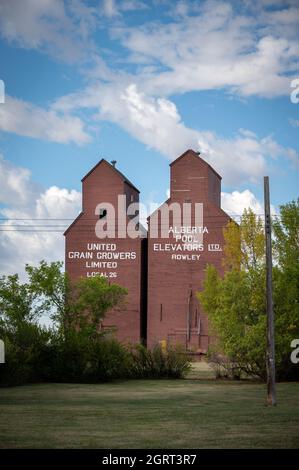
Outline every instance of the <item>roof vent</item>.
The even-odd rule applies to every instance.
[[[116,160],[112,160],[111,163],[113,167],[115,167],[117,162]]]

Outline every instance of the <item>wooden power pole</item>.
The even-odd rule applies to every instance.
[[[272,251],[271,228],[270,200],[269,185],[269,176],[264,176],[264,196],[265,218],[265,230],[266,252],[266,296],[267,318],[267,393],[267,404],[271,406],[276,405],[276,395],[275,372],[275,349],[274,326],[273,296],[272,287]]]

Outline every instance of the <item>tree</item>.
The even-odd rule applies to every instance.
[[[93,332],[99,331],[102,322],[108,310],[116,307],[120,307],[124,305],[124,300],[128,290],[116,284],[110,284],[106,278],[99,276],[91,278],[80,278],[76,281],[70,282],[67,274],[62,271],[63,262],[53,262],[49,264],[43,259],[36,268],[27,264],[25,268],[29,278],[30,292],[39,297],[41,304],[41,309],[51,312],[51,316],[61,330],[63,334],[67,334],[67,330],[74,328],[78,330],[87,329],[89,334]]]
[[[58,261],[48,264],[46,261],[42,260],[37,267],[26,264],[25,268],[29,281],[29,288],[32,294],[38,297],[41,304],[41,309],[46,312],[50,312],[50,315],[54,321],[61,326],[65,325],[65,321],[69,314],[71,307],[68,302],[70,290],[70,284],[67,274],[62,271],[63,263]]]
[[[261,218],[256,216],[254,212],[250,209],[245,209],[241,218],[240,225],[231,220],[223,230],[225,243],[223,264],[226,270],[243,270],[248,271],[263,266],[265,259],[264,255],[265,249],[265,245],[263,223]]]
[[[266,326],[264,232],[262,220],[250,210],[245,210],[239,226],[231,221],[224,230],[225,245],[224,252],[224,274],[221,278],[213,266],[207,266],[203,289],[197,296],[208,316],[212,332],[218,339],[210,353],[222,355],[242,371],[266,379]],[[291,340],[299,337],[299,201],[280,206],[280,216],[273,221],[275,264],[273,270],[273,279],[276,344],[276,366],[278,379],[298,377],[298,370],[293,367],[290,358],[291,351],[290,346]]]
[[[69,301],[74,317],[76,326],[80,326],[80,328],[87,328],[89,332],[94,334],[100,330],[102,320],[103,320],[108,310],[117,307],[119,308],[124,306],[124,300],[128,290],[116,284],[110,284],[106,278],[101,276],[91,278],[80,278],[73,286]]]
[[[205,273],[205,278],[202,292],[197,295],[209,319],[211,329],[217,340],[212,349],[214,353],[224,356],[230,360],[234,367],[249,374],[258,376],[264,379],[266,374],[265,363],[266,328],[265,301],[265,270],[263,225],[261,220],[249,208],[243,212],[239,227],[235,222],[231,221],[224,230],[225,245],[224,250],[224,275],[221,279],[214,266],[207,266]]]
[[[21,284],[17,274],[13,275],[0,277],[0,321],[3,327],[5,325],[10,328],[15,328],[18,324],[27,322],[29,323],[37,319],[41,312],[40,306],[36,304],[37,297],[36,293],[32,292],[28,283]]]
[[[0,337],[4,342],[5,346],[6,362],[1,368],[1,374],[0,383],[9,384],[17,384],[36,380],[40,375],[42,369],[41,360],[41,353],[45,348],[50,338],[50,331],[38,324],[38,319],[42,312],[42,308],[38,300],[37,294],[32,291],[28,283],[20,283],[18,275],[17,274],[6,277],[4,275],[0,280]]]
[[[273,224],[274,240],[273,244],[275,261],[274,278],[274,300],[276,320],[275,322],[276,332],[276,349],[285,353],[278,355],[277,359],[282,378],[288,379],[299,378],[299,373],[298,366],[292,364],[289,357],[291,352],[290,345],[292,340],[299,338],[299,198],[297,201],[293,201],[280,207],[280,217],[276,218]]]

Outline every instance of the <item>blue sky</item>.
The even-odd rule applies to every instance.
[[[222,201],[224,209],[233,214],[240,214],[244,207],[251,206],[259,214],[262,210],[262,183],[264,174],[270,176],[272,204],[277,212],[279,205],[297,197],[299,157],[299,104],[291,103],[290,94],[299,78],[299,5],[297,0],[224,1],[114,0],[0,0],[0,78],[5,84],[5,103],[0,104],[0,216],[4,219],[72,218],[79,212],[81,204],[81,178],[99,159],[117,160],[117,166],[140,188],[142,201],[148,204],[163,202],[169,187],[169,163],[188,148],[201,151],[202,155],[222,176]],[[25,262],[34,263],[42,259],[63,259],[63,238],[61,233],[2,232],[0,236],[0,260],[2,273],[21,272]],[[8,229],[15,221],[1,221]]]

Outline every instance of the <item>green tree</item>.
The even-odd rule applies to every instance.
[[[210,351],[210,353],[226,356],[233,365],[235,369],[264,378],[266,373],[265,364],[266,328],[265,301],[265,269],[263,224],[261,219],[254,214],[252,209],[244,210],[239,226],[232,220],[224,230],[225,245],[224,250],[224,276],[220,277],[215,267],[209,264],[206,269],[203,290],[197,294],[200,302],[209,319],[211,331],[217,339]]]
[[[262,220],[250,210],[245,210],[239,226],[231,221],[224,230],[225,245],[224,254],[224,274],[221,278],[213,266],[207,266],[203,288],[198,297],[210,321],[210,327],[217,340],[209,354],[222,355],[242,371],[266,379],[266,327],[264,233]],[[276,354],[277,378],[281,379],[298,377],[298,370],[290,363],[290,347],[291,339],[299,338],[299,201],[280,206],[280,217],[274,219],[273,223],[274,235],[273,239],[274,253],[273,283],[274,299]]]
[[[25,269],[28,276],[29,289],[31,293],[39,298],[40,306],[41,310],[50,313],[51,318],[63,329],[70,314],[71,306],[69,302],[70,284],[67,274],[62,271],[63,263],[59,261],[48,263],[42,259],[37,267],[26,264]]]
[[[281,377],[287,379],[299,378],[299,374],[298,365],[293,365],[290,361],[290,344],[293,339],[299,338],[299,199],[298,199],[280,207],[280,217],[276,218],[273,223],[273,227],[274,237],[273,244],[275,260],[274,279],[274,301],[275,309],[276,347],[277,351],[282,353],[277,355],[277,364]]]
[[[50,331],[39,324],[38,320],[42,312],[42,307],[39,302],[37,294],[32,291],[28,283],[21,284],[17,274],[0,278],[0,337],[5,343],[6,362],[1,368],[1,372],[0,383],[11,384],[17,384],[37,380],[40,376],[43,368],[41,358],[42,351],[45,349],[50,338]]]
[[[46,263],[43,259],[37,267],[26,265],[26,270],[29,280],[29,288],[31,293],[39,297],[41,304],[41,309],[51,312],[51,316],[63,334],[67,334],[67,332],[71,327],[78,331],[85,329],[87,334],[98,331],[106,314],[110,309],[124,307],[124,301],[128,290],[116,284],[110,284],[108,280],[104,277],[98,276],[90,278],[80,278],[76,281],[70,282],[67,274],[62,271],[63,263],[59,262]]]
[[[74,324],[82,329],[86,329],[91,334],[95,334],[100,330],[101,324],[107,312],[108,311],[113,308],[125,308],[125,298],[128,290],[116,284],[110,284],[106,278],[101,276],[97,276],[92,278],[80,278],[73,286],[69,302],[71,310],[74,316]]]
[[[32,292],[28,283],[21,284],[17,274],[13,275],[0,277],[0,319],[2,326],[6,326],[8,328],[15,328],[18,324],[27,322],[27,324],[37,319],[41,312],[41,309],[37,302],[37,297],[36,293]]]

